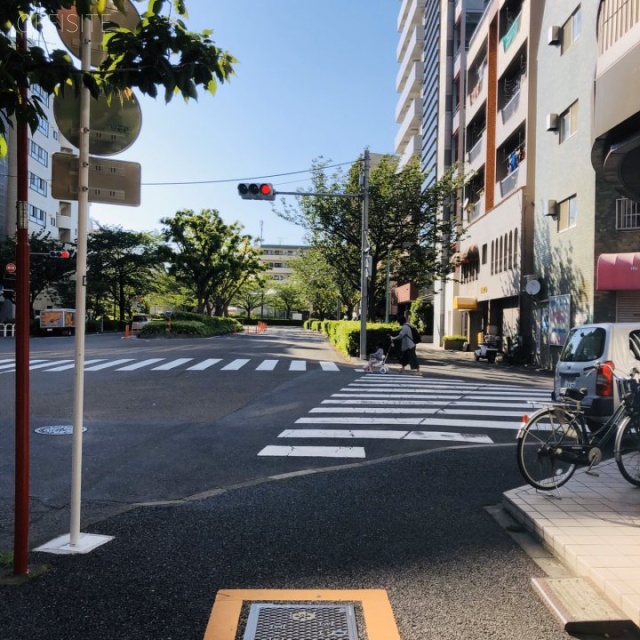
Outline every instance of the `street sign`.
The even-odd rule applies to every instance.
[[[117,154],[129,148],[135,141],[140,133],[141,125],[141,108],[132,90],[126,90],[124,95],[120,96],[115,95],[110,101],[102,94],[96,99],[91,99],[89,135],[89,153],[102,156],[109,156]],[[79,126],[80,118],[80,101],[73,91],[68,90],[65,94],[55,96],[53,108],[55,120],[61,132],[74,147],[79,148],[80,134]]]
[[[7,265],[5,267],[5,272],[9,274],[13,274],[16,273],[16,267],[15,263],[7,263]]]
[[[140,206],[141,164],[132,162],[112,160],[104,158],[89,157],[89,202],[130,206]],[[52,167],[52,187],[51,191],[53,198],[60,200],[78,200],[78,182],[79,160],[77,155],[66,153],[54,153]]]

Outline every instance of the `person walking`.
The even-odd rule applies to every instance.
[[[401,354],[399,361],[401,366],[400,373],[404,373],[405,367],[409,364],[412,371],[415,371],[417,375],[420,375],[420,367],[417,359],[416,350],[416,344],[413,340],[413,334],[411,326],[403,316],[399,320],[401,327],[400,332],[395,336],[390,336],[391,341],[400,343]]]

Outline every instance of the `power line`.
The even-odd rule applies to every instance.
[[[244,182],[252,180],[265,180],[270,178],[274,178],[292,175],[297,175],[306,173],[310,173],[311,169],[296,171],[249,177],[231,178],[212,180],[173,182],[143,182],[141,186],[168,186],[183,185],[206,184],[214,184],[236,182]],[[328,169],[348,165],[352,165],[355,161],[340,163],[324,166],[323,169]]]

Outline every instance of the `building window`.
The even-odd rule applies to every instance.
[[[581,22],[582,18],[581,13],[581,8],[579,5],[578,7],[562,27],[562,39],[561,52],[564,54],[577,39],[579,37],[581,30]]]
[[[40,225],[45,226],[46,222],[46,212],[43,210],[30,204],[29,203],[28,209],[29,215],[29,219]]]
[[[483,244],[482,247],[481,253],[482,259],[481,257],[482,263],[483,265],[487,263],[487,256],[488,250],[487,252],[488,247],[487,244]]]
[[[558,230],[560,231],[568,229],[576,226],[577,218],[577,200],[575,195],[559,203],[559,215]]]
[[[38,122],[38,125],[37,130],[41,133],[46,137],[50,136],[49,135],[49,125],[48,121],[44,118],[41,117]]]
[[[41,164],[46,167],[48,166],[48,152],[35,142],[32,139],[30,142],[30,156]]]
[[[54,217],[50,217],[50,226],[55,227],[56,225],[56,218]]]
[[[640,229],[640,208],[636,202],[626,198],[621,198],[616,200],[616,230],[623,230]]]
[[[578,126],[578,101],[575,101],[570,107],[559,116],[559,142],[561,143],[576,133]]]
[[[43,104],[48,107],[50,103],[50,96],[38,85],[33,84],[30,88],[32,95],[38,96]]]
[[[44,196],[48,195],[47,194],[47,185],[46,181],[35,174],[29,172],[29,185],[31,189]]]

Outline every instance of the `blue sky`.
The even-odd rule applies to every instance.
[[[367,145],[373,153],[394,152],[397,61],[397,18],[400,4],[395,0],[235,0],[186,0],[189,15],[188,26],[194,30],[212,29],[215,44],[230,51],[239,61],[232,82],[220,86],[216,95],[201,94],[197,102],[176,98],[166,106],[163,100],[141,99],[143,121],[141,134],[133,146],[113,159],[134,161],[142,164],[142,203],[139,208],[92,204],[91,216],[104,224],[136,230],[160,229],[159,219],[182,209],[217,209],[227,224],[239,220],[246,233],[259,237],[261,220],[265,243],[302,243],[303,230],[276,217],[269,202],[242,201],[235,190],[240,179],[301,171],[299,175],[265,179],[285,192],[309,185],[307,172],[314,158],[322,157],[341,164],[356,160]],[[179,184],[156,186],[147,183],[180,183],[215,180],[224,182],[197,185]]]

